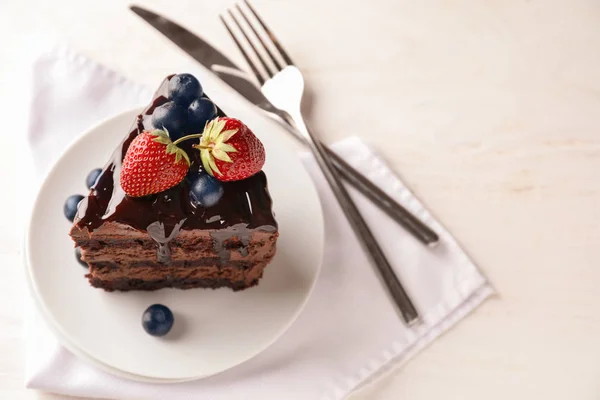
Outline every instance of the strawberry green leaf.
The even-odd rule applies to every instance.
[[[222,173],[219,169],[215,162],[215,160],[213,156],[212,157],[212,153],[208,160],[209,164],[213,171],[217,173],[218,175],[222,175]]]
[[[155,129],[150,133],[156,136],[164,136],[169,137],[169,135],[168,130],[164,129]]]
[[[223,120],[218,119],[214,124],[213,122],[210,132],[209,139],[214,143],[217,139],[222,130],[224,129],[225,125],[225,121]]]
[[[178,154],[180,154],[186,161],[189,167],[190,164],[191,166],[191,162],[190,159],[188,155],[184,150],[180,149],[179,148]]]
[[[172,143],[167,130],[154,130],[150,133],[155,136],[154,141],[163,144],[168,145]]]
[[[166,129],[162,130],[158,129],[156,129],[150,132],[150,133],[155,136],[165,138],[171,139],[170,138],[169,132]]]
[[[229,140],[238,132],[238,129],[231,129],[225,130],[226,121],[218,118],[212,120],[207,123],[198,144],[193,146],[201,151],[201,160],[205,170],[210,174],[214,176],[215,173],[222,175],[216,164],[215,159],[225,162],[232,163],[233,161],[228,153],[238,152],[236,148],[230,144],[226,143]]]
[[[200,157],[205,171],[209,174],[213,176],[214,176],[211,169],[206,157],[207,155],[207,149],[201,149],[200,152],[201,156]]]
[[[191,163],[189,157],[185,151],[174,144],[170,142],[170,138],[168,143],[164,143],[166,144],[166,148],[165,150],[167,154],[174,154],[175,156],[175,163],[179,163],[183,157],[186,161],[188,165],[188,167]],[[158,138],[154,140],[157,141]],[[164,142],[159,142],[162,143]]]
[[[214,149],[217,150],[221,150],[227,152],[237,152],[237,148],[236,150],[232,145],[225,143],[217,143],[219,144],[215,144]]]
[[[200,150],[201,156],[201,160],[204,168],[206,172],[212,176],[214,176],[214,174],[210,165],[209,160],[211,157],[209,149],[202,149]]]
[[[179,163],[183,157],[189,166],[191,163],[189,157],[185,151],[181,149],[174,145],[170,145],[168,146],[172,146],[171,151],[168,152],[175,155],[175,163]]]
[[[238,132],[237,128],[232,130],[228,130],[221,132],[218,139],[217,138],[217,143],[220,142],[224,143],[226,142]]]
[[[222,161],[231,163],[233,162],[229,155],[225,151],[218,149],[214,148],[212,151],[212,155],[217,159]]]
[[[167,145],[172,144],[171,140],[169,138],[161,137],[163,136],[159,136],[154,139],[152,139],[156,142]]]

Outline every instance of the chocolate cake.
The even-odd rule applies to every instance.
[[[218,175],[219,165],[233,166],[237,161],[214,152],[219,159],[204,159],[197,140],[187,140],[178,145],[186,154],[189,161],[189,170],[186,163],[185,178],[174,186],[160,192],[141,196],[131,196],[123,188],[124,176],[122,172],[129,147],[138,136],[163,127],[157,125],[159,110],[181,107],[175,103],[187,104],[187,100],[178,99],[172,78],[185,83],[190,79],[188,74],[168,76],[161,84],[148,107],[137,116],[130,131],[116,149],[87,196],[80,203],[70,234],[76,245],[81,248],[82,258],[89,266],[89,272],[86,276],[92,286],[110,291],[149,290],[171,287],[185,289],[202,287],[207,288],[228,287],[238,291],[257,284],[265,268],[274,256],[278,231],[265,174],[262,170],[242,179],[231,178],[233,169]],[[209,178],[218,188],[203,202],[197,199],[194,191],[195,179],[204,179],[209,171],[217,179]],[[189,121],[176,121],[171,130],[164,129],[169,135],[177,137],[198,133],[198,126],[191,126]],[[229,120],[221,110],[215,106],[215,122]],[[237,149],[231,156],[239,157],[242,150]],[[193,113],[193,102],[187,112]],[[202,99],[209,99],[205,94],[199,94]],[[245,171],[246,165],[237,171]]]

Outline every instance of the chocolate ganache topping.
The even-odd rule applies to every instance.
[[[115,222],[129,225],[141,231],[147,231],[159,245],[159,259],[168,260],[168,248],[163,247],[181,230],[223,230],[219,238],[227,237],[228,230],[233,235],[252,229],[271,231],[277,230],[277,224],[271,211],[272,202],[268,192],[266,176],[262,171],[246,179],[232,182],[223,182],[224,194],[218,203],[208,208],[197,206],[190,200],[188,179],[184,179],[181,183],[172,188],[157,194],[143,197],[131,197],[126,195],[119,184],[121,164],[132,140],[141,132],[152,129],[151,116],[154,109],[169,101],[167,97],[167,86],[173,75],[166,78],[156,92],[151,103],[136,119],[130,132],[116,149],[88,196],[81,202],[75,222],[80,229],[87,228],[90,232],[106,222]],[[202,165],[199,152],[191,147],[195,141],[187,141],[179,145],[189,154],[191,165],[188,176],[192,176],[202,170]],[[226,116],[219,108],[218,116]],[[187,134],[199,132],[183,132]]]

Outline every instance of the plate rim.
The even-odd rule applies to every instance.
[[[39,184],[36,195],[29,212],[23,243],[23,252],[27,284],[31,296],[37,309],[50,330],[64,347],[74,355],[81,358],[104,371],[115,376],[140,382],[163,384],[178,383],[196,380],[220,374],[247,362],[251,360],[269,348],[286,333],[301,314],[313,293],[322,270],[325,252],[325,225],[322,202],[315,184],[309,173],[311,185],[317,199],[318,210],[321,222],[319,232],[321,246],[319,246],[319,262],[316,266],[314,276],[305,296],[287,322],[283,324],[280,328],[266,344],[248,357],[225,368],[211,373],[171,379],[136,374],[116,368],[99,360],[72,342],[62,326],[52,316],[43,300],[33,276],[33,269],[31,260],[32,236],[34,211],[40,206],[41,194],[49,183],[49,179],[55,172],[61,160],[79,143],[92,132],[113,120],[127,115],[139,113],[144,107],[134,107],[118,113],[113,114],[91,125],[69,143],[49,168]],[[286,139],[289,143],[293,143],[290,139]]]
[[[25,270],[27,285],[29,291],[34,305],[50,331],[60,343],[66,349],[76,357],[88,362],[93,366],[98,368],[114,376],[139,382],[148,383],[166,384],[187,382],[204,378],[172,379],[163,379],[147,377],[140,375],[136,375],[113,367],[97,359],[80,349],[70,342],[68,338],[62,336],[51,321],[51,317],[46,314],[46,311],[37,295],[35,295],[30,273],[28,266]],[[27,250],[24,246],[23,251],[23,262],[27,265]],[[234,368],[235,366],[230,367]]]

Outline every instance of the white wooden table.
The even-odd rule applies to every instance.
[[[334,0],[252,0],[304,71],[314,96],[312,124],[328,142],[351,135],[360,135],[378,149],[467,249],[500,293],[406,366],[355,395],[354,399],[409,399],[413,400],[600,399],[600,228],[600,2],[587,0],[470,0]],[[185,71],[193,62],[126,9],[127,1],[23,0],[0,3],[0,118],[15,118],[9,93],[1,88],[10,78],[20,40],[31,30],[53,33],[77,49],[130,78],[152,86],[170,71]],[[0,228],[0,399],[62,399],[25,390],[22,381],[22,295],[25,289],[20,266],[19,237],[13,233],[23,217],[10,212],[19,199],[10,136],[18,133],[3,132],[0,159],[1,206],[4,211]],[[243,63],[217,19],[218,12],[232,2],[220,0],[137,1],[192,28]]]

